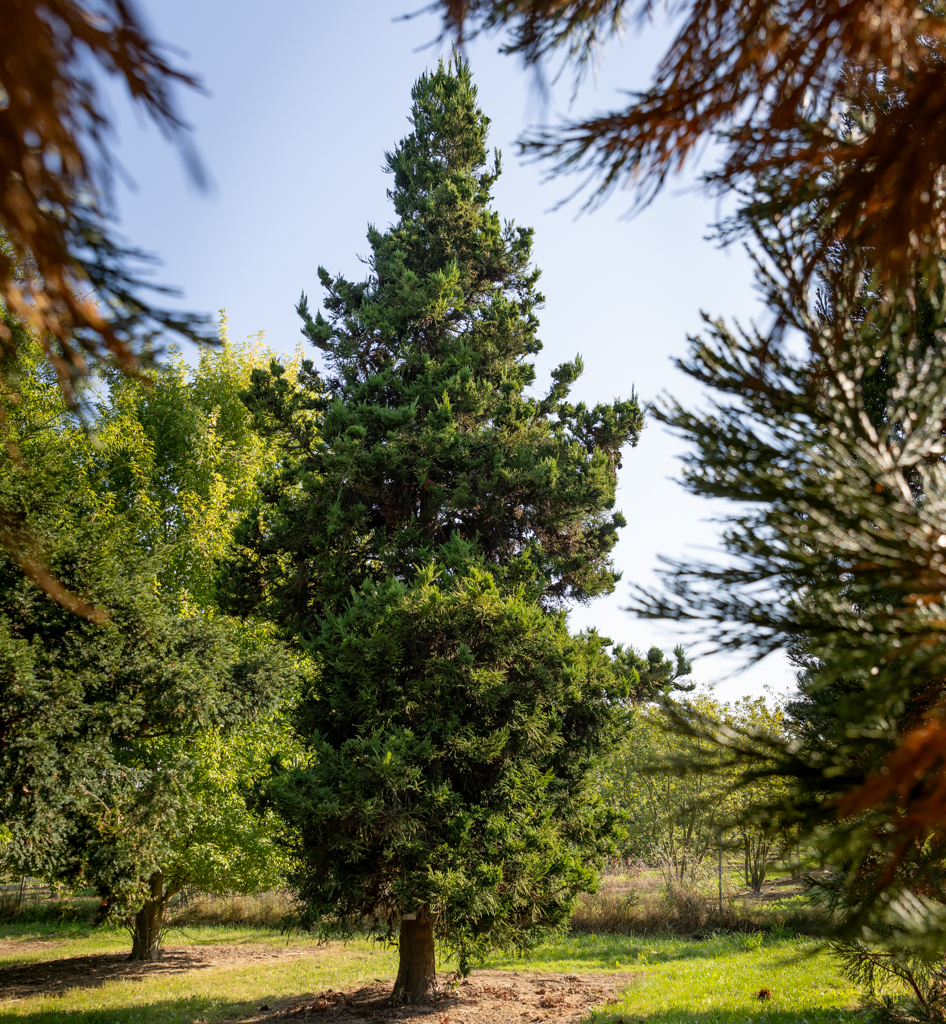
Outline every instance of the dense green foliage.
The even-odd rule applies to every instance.
[[[640,611],[690,622],[725,650],[746,649],[755,657],[783,648],[794,650],[803,662],[802,693],[793,710],[800,727],[798,742],[771,743],[762,767],[748,742],[696,716],[680,726],[712,736],[749,762],[746,781],[775,772],[788,780],[783,799],[759,806],[812,834],[842,877],[850,927],[881,929],[892,943],[939,942],[942,909],[934,897],[944,849],[935,823],[941,814],[941,718],[935,710],[946,668],[946,641],[942,632],[943,504],[946,487],[942,458],[946,379],[938,356],[943,311],[905,294],[881,303],[871,280],[842,251],[822,268],[822,287],[814,295],[796,273],[807,257],[802,216],[758,230],[767,258],[759,267],[763,293],[780,329],[770,334],[733,332],[721,322],[709,323],[710,339],[696,339],[681,369],[713,390],[709,409],[691,412],[673,403],[659,415],[693,444],[684,469],[688,489],[737,503],[725,534],[729,565],[672,563],[666,597],[640,596]],[[936,296],[927,282],[920,291]]]
[[[487,169],[487,120],[478,109],[468,67],[461,62],[422,76],[413,89],[412,133],[387,158],[397,222],[387,232],[369,230],[371,276],[358,284],[320,272],[327,311],[311,315],[305,297],[299,307],[309,339],[325,353],[325,375],[304,361],[294,394],[281,367],[255,374],[248,400],[261,428],[284,444],[284,467],[241,536],[247,552],[230,582],[235,607],[265,609],[318,664],[318,677],[297,711],[299,736],[311,747],[311,765],[276,777],[270,797],[301,833],[299,885],[310,923],[347,928],[367,914],[389,931],[408,913],[435,920],[440,938],[460,951],[461,964],[491,945],[524,945],[565,920],[575,894],[594,886],[594,867],[609,847],[613,817],[594,796],[590,768],[617,723],[615,702],[640,681],[637,670],[615,671],[602,638],[569,635],[562,603],[608,593],[618,580],[608,556],[624,519],[612,509],[621,448],[636,440],[643,418],[635,399],[591,407],[568,401],[581,359],[557,368],[547,394],[534,396],[539,274],[529,264],[532,232],[501,220],[488,204],[500,161]]]
[[[141,911],[144,896],[156,895],[158,918],[153,938],[160,939],[161,916],[173,898],[185,888],[214,893],[254,893],[284,886],[291,865],[283,823],[271,812],[260,813],[247,804],[247,797],[268,777],[273,763],[291,765],[295,745],[286,725],[280,718],[256,716],[227,731],[206,729],[190,735],[157,738],[130,744],[121,759],[122,770],[134,784],[128,787],[111,787],[99,805],[73,811],[68,845],[73,859],[59,878],[78,883],[93,884],[106,901],[101,910],[114,916]]]
[[[99,443],[96,486],[109,492],[117,516],[136,545],[144,552],[158,554],[156,583],[167,597],[183,606],[213,607],[218,564],[230,547],[233,529],[255,502],[260,480],[276,463],[277,447],[254,430],[241,396],[255,369],[267,365],[274,354],[262,345],[262,334],[241,344],[228,340],[226,315],[221,311],[221,347],[200,349],[193,367],[176,354],[148,373],[142,382],[111,372],[107,378],[107,395],[95,407],[93,429]]]
[[[117,377],[88,394],[85,426],[66,408],[54,376],[35,348],[23,350],[16,372],[19,401],[6,403],[4,425],[7,457],[0,462],[2,499],[43,543],[43,560],[67,587],[108,615],[103,624],[74,616],[29,582],[8,558],[0,568],[0,773],[7,860],[32,873],[93,883],[108,895],[124,894],[135,903],[142,880],[178,861],[178,881],[208,884],[207,851],[215,842],[219,864],[241,858],[234,839],[239,820],[247,837],[253,830],[234,775],[228,787],[213,781],[215,735],[243,729],[284,701],[298,670],[267,629],[220,616],[209,601],[214,550],[225,550],[227,516],[237,516],[266,458],[266,444],[249,431],[249,417],[238,397],[257,358],[251,349],[226,347],[203,355],[195,371],[175,359],[140,382]],[[202,839],[188,833],[195,816],[201,817]],[[230,806],[229,815],[217,815],[209,805]],[[232,884],[221,869],[214,886]],[[193,871],[179,863],[190,857]]]
[[[566,922],[575,894],[595,887],[600,858],[609,852],[614,816],[596,801],[588,778],[598,746],[612,735],[615,722],[608,698],[623,693],[596,635],[571,637],[561,613],[548,614],[518,593],[504,595],[487,572],[466,566],[457,582],[449,582],[449,565],[440,564],[408,584],[395,580],[364,586],[344,612],[324,619],[318,650],[322,656],[318,684],[298,713],[300,735],[311,738],[312,766],[278,776],[271,792],[278,806],[302,834],[306,867],[297,884],[312,920],[351,928],[372,914],[384,928],[395,927],[402,914],[430,908],[445,941],[458,947],[464,959],[491,945],[530,945],[547,929]]]
[[[674,692],[689,692],[697,688],[695,683],[687,681],[693,668],[682,646],[675,647],[672,660],[658,647],[651,647],[645,655],[628,645],[618,644],[612,650],[613,669],[624,678],[634,703],[647,702]]]

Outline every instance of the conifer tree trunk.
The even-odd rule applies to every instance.
[[[149,880],[150,894],[141,907],[135,914],[133,934],[133,947],[128,960],[133,961],[146,961],[158,959],[161,953],[159,944],[166,901],[163,889],[164,876],[159,872],[152,875]]]
[[[436,993],[436,978],[435,951],[432,919],[421,913],[417,919],[402,919],[399,942],[399,969],[393,993],[394,1001],[416,1004],[431,1000]]]

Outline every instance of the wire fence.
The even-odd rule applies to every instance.
[[[50,884],[42,879],[24,875],[17,879],[0,882],[0,900],[13,910],[19,911],[25,903],[46,899],[53,895],[53,889]]]

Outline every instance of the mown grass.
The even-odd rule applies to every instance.
[[[860,996],[855,988],[839,975],[832,958],[815,943],[806,938],[779,939],[752,933],[716,935],[702,940],[668,937],[641,940],[623,936],[582,934],[540,948],[525,961],[496,960],[492,966],[566,973],[631,971],[640,978],[626,990],[619,1003],[594,1012],[592,1019],[603,1024],[618,1021],[645,1021],[649,1024],[786,1024],[822,1024],[863,1019],[863,1012],[856,1008]],[[772,998],[763,1002],[756,997],[762,989],[769,989]]]
[[[501,956],[486,967],[568,974],[617,972],[635,977],[620,1001],[591,1015],[596,1024],[816,1024],[862,1019],[857,992],[839,976],[834,964],[813,939],[826,923],[795,886],[772,884],[765,899],[745,898],[729,880],[721,914],[716,894],[705,886],[688,890],[665,885],[654,871],[609,872],[599,893],[585,899],[573,916],[571,934],[534,952],[525,961]],[[322,945],[303,934],[282,932],[280,922],[291,908],[284,893],[246,897],[200,897],[175,908],[176,927],[166,936],[169,947],[227,946],[257,959],[219,961],[177,973],[151,968],[134,977],[90,978],[57,994],[31,995],[0,1002],[0,1015],[21,1024],[115,1024],[138,1021],[159,1024],[211,1024],[255,1016],[261,1004],[285,1004],[327,988],[345,989],[376,981],[392,982],[396,969],[395,951],[368,940]],[[129,948],[130,937],[125,927],[92,927],[94,903],[84,910],[76,898],[57,909],[55,900],[40,901],[0,925],[0,968],[104,953],[121,954]],[[274,958],[257,955],[260,949],[290,945],[297,955]],[[761,1002],[756,993],[767,988],[772,998]]]
[[[324,945],[293,936],[291,945],[308,947],[305,956],[233,964],[225,963],[174,974],[161,972],[160,963],[140,977],[111,979],[72,987],[60,993],[30,996],[0,1003],[0,1015],[9,1020],[31,1024],[117,1024],[121,1022],[147,1022],[151,1024],[194,1024],[239,1019],[257,1015],[259,1005],[303,996],[327,988],[341,989],[378,979],[393,981],[396,965],[395,953],[366,940]],[[286,945],[287,937],[277,931],[210,927],[187,929],[187,935],[171,934],[167,941],[170,947],[210,945]],[[112,930],[82,937],[73,935],[39,955],[39,960],[124,951],[129,946],[128,933]],[[33,949],[19,955],[14,948],[3,955],[3,964],[37,961]],[[22,935],[22,941],[34,941],[41,936]]]
[[[571,974],[617,972],[633,974],[634,980],[618,1003],[599,1009],[591,1017],[598,1024],[645,1021],[649,1024],[818,1024],[854,1020],[857,992],[838,975],[830,959],[808,939],[780,939],[756,934],[718,935],[700,940],[669,937],[643,939],[619,935],[574,934],[543,946],[524,959],[497,957],[484,967]],[[304,997],[319,990],[353,988],[377,980],[393,982],[397,958],[393,951],[368,940],[322,945],[294,934],[288,941],[305,955],[199,968],[178,974],[146,973],[144,977],[105,980],[71,988],[58,995],[29,996],[0,1004],[0,1015],[17,1024],[210,1024],[257,1015],[259,1005]],[[6,926],[0,936],[10,941],[0,963],[7,964],[125,950],[128,934],[117,929],[91,931],[77,927],[31,929]],[[169,945],[285,945],[288,937],[276,930],[229,927],[195,927],[169,937]],[[17,944],[55,939],[62,942],[41,950],[16,950]],[[772,1000],[761,1003],[755,996],[762,987],[771,990]]]

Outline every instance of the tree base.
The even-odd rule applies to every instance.
[[[161,957],[160,939],[166,902],[160,883],[160,876],[155,876],[152,880],[152,895],[135,914],[133,932],[133,947],[127,961],[154,961]]]
[[[133,950],[131,954],[126,958],[126,962],[153,962],[159,960],[162,954],[162,950],[157,946],[148,951],[143,951]]]
[[[433,1001],[438,993],[437,987],[433,923],[428,917],[417,920],[402,919],[399,940],[399,969],[392,998],[395,1003],[407,1003],[416,1004]]]

